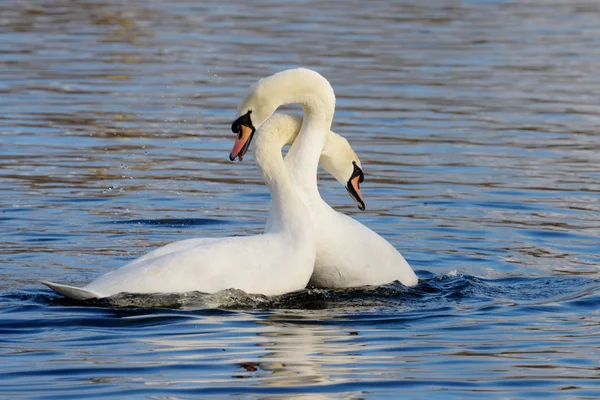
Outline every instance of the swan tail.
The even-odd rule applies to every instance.
[[[103,297],[103,296],[95,292],[88,290],[67,285],[55,283],[47,281],[42,280],[40,282],[56,292],[68,298],[76,300],[86,300],[95,298],[99,298]]]

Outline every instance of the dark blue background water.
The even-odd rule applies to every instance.
[[[263,2],[60,1],[0,2],[0,208],[0,398],[184,398],[238,395],[256,398],[396,398],[401,395],[420,398],[594,398],[600,396],[600,136],[600,23],[600,3],[580,1],[311,1]],[[342,291],[310,290],[272,299],[232,291],[215,296],[118,297],[85,305],[64,300],[36,282],[43,279],[82,284],[158,246],[184,238],[260,233],[265,222],[269,196],[251,160],[233,165],[226,159],[233,140],[229,125],[249,83],[292,65],[317,69],[331,81],[339,99],[333,130],[347,137],[360,156],[367,176],[363,188],[369,209],[361,214],[338,183],[322,174],[321,190],[326,201],[386,236],[416,269],[422,283],[409,290],[400,285]]]

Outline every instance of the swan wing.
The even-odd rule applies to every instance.
[[[40,282],[56,292],[68,298],[76,300],[85,300],[102,297],[101,295],[93,291],[62,284],[52,282],[43,280]]]
[[[239,289],[249,293],[261,293],[267,295],[280,294],[304,288],[313,270],[296,266],[314,263],[314,253],[304,251],[294,255],[294,244],[282,240],[281,236],[264,234],[252,236],[224,238],[208,241],[201,241],[195,245],[153,257],[136,260],[121,268],[103,275],[83,288],[101,294],[105,297],[124,292],[139,293],[181,293],[195,291],[210,293],[231,288]]]
[[[170,253],[184,251],[188,249],[217,241],[223,238],[192,238],[171,243],[151,251],[144,255],[132,261],[131,263],[137,263],[143,261],[148,261],[164,255]]]

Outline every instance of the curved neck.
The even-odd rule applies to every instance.
[[[302,105],[304,114],[301,128],[286,157],[286,163],[290,176],[304,198],[312,199],[318,196],[317,171],[321,154],[328,134],[330,130],[335,108],[335,94],[330,84],[324,77],[313,71],[301,69],[297,70],[284,71],[269,78],[265,85],[268,90],[278,89],[274,100],[281,105],[293,103],[298,103]]]
[[[268,120],[275,110],[282,105],[297,103],[302,105],[304,112],[304,116],[301,129],[286,158],[293,160],[293,167],[288,170],[293,182],[298,188],[300,192],[314,190],[318,193],[316,183],[318,163],[325,141],[326,135],[329,131],[335,108],[335,95],[331,86],[327,80],[317,72],[301,68],[283,71],[261,80],[251,87],[249,92],[238,109],[238,114],[252,111],[252,121],[259,127]]]
[[[328,106],[322,102],[314,101],[310,103],[302,103],[304,115],[301,131],[300,131],[287,154],[285,163],[288,167],[288,171],[293,181],[301,192],[311,198],[318,196],[317,175],[317,171],[322,150],[325,143],[326,136],[329,131],[331,123],[331,119],[328,114]]]
[[[271,197],[273,210],[276,219],[272,225],[270,231],[287,231],[299,236],[305,231],[303,231],[308,210],[306,206],[299,196],[298,192],[288,174],[287,173],[281,153],[282,148],[285,143],[280,136],[276,135],[277,131],[270,131],[266,123],[256,134],[256,141],[254,145],[254,155],[265,182],[268,187]]]

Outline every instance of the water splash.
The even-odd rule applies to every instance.
[[[369,286],[345,289],[330,289],[310,288],[279,296],[266,296],[258,294],[249,294],[241,290],[230,289],[211,294],[192,292],[180,294],[139,294],[123,293],[106,298],[82,302],[49,295],[41,298],[55,304],[67,305],[82,305],[117,308],[169,308],[191,310],[209,309],[214,308],[237,310],[281,309],[319,309],[400,308],[407,310],[413,309],[434,308],[449,305],[467,307],[485,307],[492,304],[519,304],[538,305],[573,300],[595,292],[600,286],[600,280],[582,277],[519,277],[496,279],[484,279],[469,275],[455,273],[440,275],[435,275],[426,271],[419,271],[419,276],[424,276],[417,286],[409,288],[397,282],[379,286]]]

